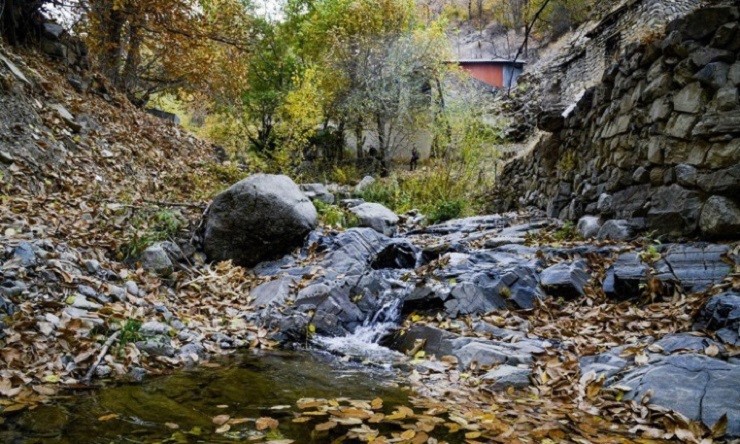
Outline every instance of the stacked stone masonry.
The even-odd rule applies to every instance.
[[[560,108],[540,115],[540,127],[551,133],[542,138],[531,153],[506,165],[499,180],[495,206],[500,210],[533,205],[547,210],[550,216],[573,220],[585,215],[599,215],[603,219],[625,219],[652,231],[675,236],[702,235],[737,238],[740,234],[740,103],[738,99],[740,82],[740,12],[737,6],[716,6],[699,9],[672,22],[666,27],[666,36],[628,46],[618,60],[606,69],[599,85],[588,89],[566,117]]]
[[[592,29],[586,35],[587,39],[576,44],[568,54],[553,68],[556,72],[546,75],[545,79],[558,79],[550,87],[563,103],[570,103],[586,88],[596,85],[600,80],[599,75],[628,46],[650,38],[658,33],[662,33],[666,24],[675,19],[691,12],[701,5],[701,0],[629,0],[624,2],[609,13]]]

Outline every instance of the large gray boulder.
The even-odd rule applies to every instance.
[[[348,209],[359,219],[360,226],[372,228],[378,232],[388,236],[394,235],[396,231],[396,226],[399,222],[399,218],[394,212],[382,205],[377,203],[365,203]]]
[[[255,174],[239,182],[217,196],[211,204],[206,220],[203,244],[208,258],[215,261],[232,260],[238,265],[252,266],[264,260],[273,259],[286,254],[302,244],[308,234],[317,224],[317,213],[315,207],[291,179],[283,175]]]

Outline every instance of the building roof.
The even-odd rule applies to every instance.
[[[494,59],[468,59],[450,60],[446,63],[458,63],[473,64],[477,63],[482,64],[490,63],[509,64],[526,64],[527,62],[523,60],[516,60],[500,58]]]

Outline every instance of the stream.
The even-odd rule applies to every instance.
[[[299,398],[312,398],[370,400],[380,397],[384,402],[384,410],[390,411],[395,406],[408,404],[408,392],[399,385],[397,372],[375,366],[364,366],[343,362],[324,352],[310,351],[283,351],[275,352],[247,353],[223,362],[216,368],[202,367],[165,376],[150,378],[135,384],[118,384],[91,391],[78,391],[59,398],[53,404],[39,407],[8,418],[0,427],[0,443],[140,443],[165,442],[245,442],[258,436],[253,419],[264,417],[276,418],[280,424],[274,432],[270,432],[265,439],[291,439],[298,443],[318,443],[331,441],[329,432],[313,432],[313,424],[291,423]],[[252,420],[236,426],[227,434],[216,434],[212,418],[226,414],[233,418],[248,418]]]

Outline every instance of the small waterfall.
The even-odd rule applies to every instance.
[[[320,336],[314,339],[315,343],[330,352],[344,355],[381,365],[393,363],[404,355],[377,344],[381,339],[397,328],[401,313],[401,307],[405,290],[387,290],[382,294],[380,308],[351,334],[340,337],[330,337]]]

